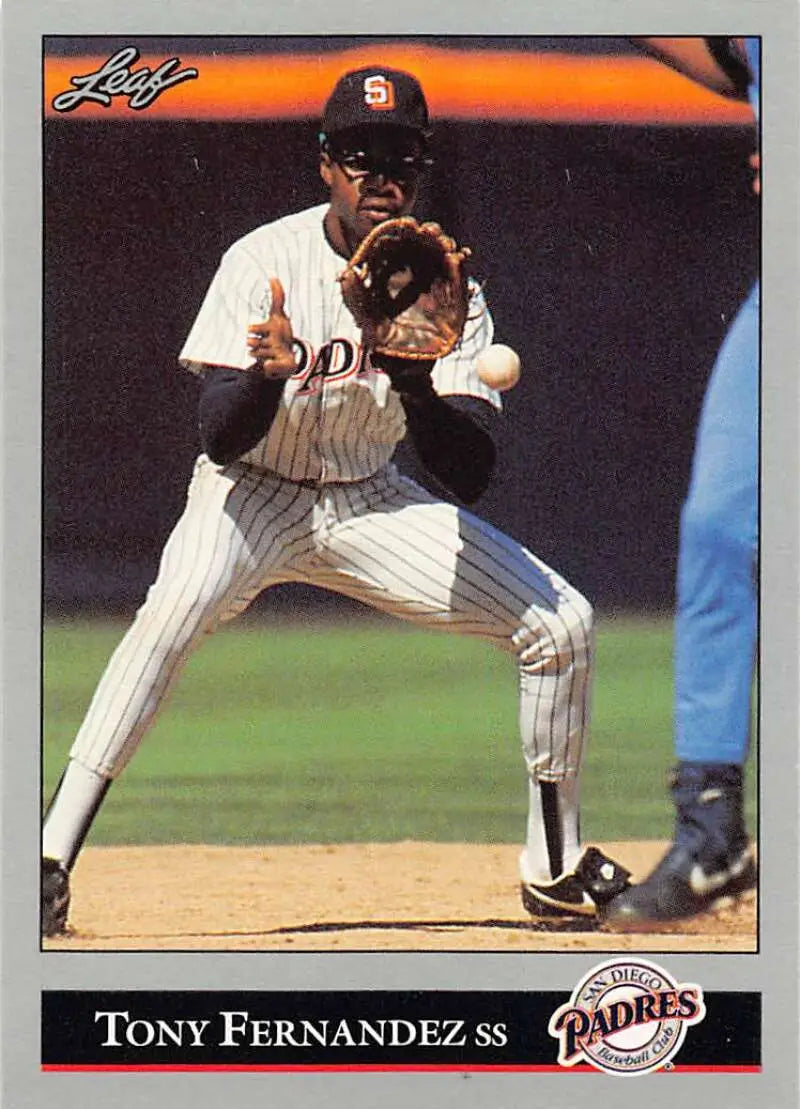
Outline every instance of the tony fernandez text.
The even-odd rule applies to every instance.
[[[367,1020],[361,1019],[260,1019],[251,1017],[248,1011],[219,1011],[214,1019],[147,1019],[132,1017],[129,1010],[96,1010],[95,1021],[102,1036],[101,1047],[167,1048],[176,1046],[194,1048],[211,1045],[230,1048],[247,1047],[295,1048],[334,1047],[437,1047],[475,1045],[480,1047],[503,1046],[508,1042],[507,1024],[483,1022],[472,1025],[457,1019],[424,1019],[408,1020],[401,1018]]]

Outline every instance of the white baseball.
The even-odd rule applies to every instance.
[[[476,360],[476,371],[482,382],[494,390],[502,392],[512,389],[519,381],[521,370],[521,363],[518,354],[511,348],[504,344],[493,344],[480,353]]]

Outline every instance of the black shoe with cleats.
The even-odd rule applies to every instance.
[[[51,937],[63,934],[67,931],[67,917],[70,901],[69,874],[59,861],[51,858],[43,858],[41,865],[41,929],[43,937]]]
[[[735,858],[727,860],[723,868],[708,870],[682,848],[674,844],[650,876],[642,883],[631,887],[608,905],[603,914],[604,923],[616,930],[646,932],[658,930],[659,926],[691,918],[739,901],[756,886],[757,875],[754,859],[749,847]]]
[[[587,847],[574,869],[549,882],[522,882],[521,887],[522,906],[532,915],[539,917],[595,916],[600,908],[627,888],[630,872],[609,858],[595,847]]]
[[[742,775],[741,768],[734,765],[682,763],[673,774],[671,789],[677,812],[674,843],[646,881],[629,889],[613,900],[603,912],[604,923],[615,930],[645,932],[658,930],[658,926],[686,919],[737,901],[754,889],[757,881],[756,865],[744,828]]]

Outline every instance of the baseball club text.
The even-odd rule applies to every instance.
[[[88,74],[70,77],[70,83],[76,88],[58,94],[51,103],[57,112],[70,112],[86,101],[96,102],[108,108],[115,96],[128,96],[129,107],[135,110],[141,110],[149,106],[167,89],[181,82],[199,77],[197,68],[189,68],[175,72],[176,67],[180,65],[180,59],[176,57],[170,58],[153,70],[145,66],[135,71],[130,68],[140,57],[140,51],[134,46],[127,46],[114,53],[98,70]]]

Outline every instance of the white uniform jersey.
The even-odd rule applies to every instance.
[[[259,227],[233,244],[223,257],[180,355],[180,364],[198,374],[208,365],[245,369],[254,363],[245,343],[250,325],[268,317],[271,304],[269,278],[278,277],[286,293],[285,310],[293,329],[299,371],[286,382],[280,407],[269,431],[240,461],[295,481],[352,482],[374,475],[389,459],[405,432],[405,414],[386,374],[373,368],[360,343],[361,333],[342,298],[338,277],[347,263],[328,243],[323,227],[326,203]],[[493,323],[479,287],[471,281],[471,304],[461,344],[433,367],[433,384],[439,395],[473,395],[500,409],[500,396],[481,382],[475,370],[475,357],[493,341]]]

